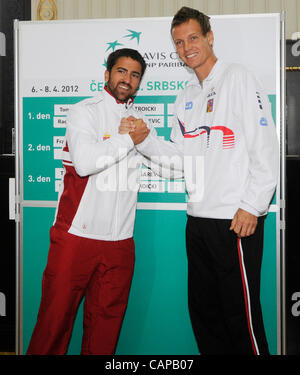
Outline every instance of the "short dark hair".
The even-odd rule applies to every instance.
[[[127,48],[123,48],[115,51],[111,53],[108,57],[106,65],[107,70],[110,72],[115,64],[116,64],[117,60],[122,57],[129,57],[134,60],[140,63],[141,67],[141,79],[146,69],[146,63],[144,59],[138,51],[134,49]]]
[[[177,12],[173,18],[171,25],[171,34],[173,29],[173,28],[179,25],[189,21],[190,19],[194,19],[200,24],[202,31],[204,37],[211,29],[210,21],[210,17],[199,11],[195,9],[187,7],[184,6]]]

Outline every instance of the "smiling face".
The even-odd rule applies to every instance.
[[[182,61],[186,63],[191,68],[194,70],[198,77],[204,79],[209,73],[216,60],[212,47],[214,39],[212,31],[209,31],[204,37],[200,24],[194,19],[190,19],[190,20],[174,27],[172,33],[177,52]]]
[[[112,95],[118,100],[122,102],[125,102],[131,97],[135,94],[139,86],[142,74],[141,73],[142,70],[141,65],[138,61],[134,60],[129,57],[120,57],[112,68],[110,72],[107,69],[105,72],[105,79],[107,83],[107,86]]]

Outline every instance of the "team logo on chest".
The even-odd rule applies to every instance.
[[[191,110],[193,107],[193,102],[191,101],[187,102],[186,102],[185,106],[185,110]]]
[[[214,101],[213,97],[211,100],[210,98],[207,102],[207,107],[206,112],[208,113],[213,112]]]
[[[208,101],[207,102],[206,112],[209,113],[213,112],[214,106],[214,100],[213,96],[217,95],[216,94],[215,90],[216,89],[212,88],[211,89],[207,96]]]
[[[103,140],[109,139],[110,138],[110,134],[109,133],[105,133],[103,137]]]

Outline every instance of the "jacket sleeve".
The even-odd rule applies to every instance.
[[[179,121],[177,112],[179,104],[179,100],[177,100],[174,106],[175,110],[174,115],[172,119],[170,141],[167,141],[157,136],[155,128],[148,126],[150,129],[150,133],[142,143],[136,145],[136,149],[148,160],[147,166],[164,178],[183,178],[184,174],[184,134]]]
[[[68,146],[71,159],[78,175],[82,177],[94,174],[105,170],[119,161],[123,159],[134,146],[133,142],[128,134],[118,134],[106,140],[99,140],[95,131],[94,122],[99,121],[95,115],[85,105],[75,106],[70,111],[67,121],[66,139]],[[116,123],[116,127],[120,126]]]
[[[255,77],[249,72],[245,72],[240,82],[240,92],[242,100],[241,108],[242,112],[242,118],[241,120],[246,141],[246,145],[249,158],[249,170],[247,182],[244,193],[241,200],[239,207],[257,216],[267,213],[269,205],[275,190],[278,181],[279,173],[279,148],[278,139],[271,111],[271,105],[268,97]]]

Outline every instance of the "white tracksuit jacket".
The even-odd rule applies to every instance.
[[[144,158],[137,152],[131,139],[128,134],[122,135],[118,133],[121,118],[130,116],[141,117],[127,104],[117,103],[114,97],[104,90],[102,94],[96,97],[84,100],[73,106],[67,119],[66,142],[63,152],[64,177],[55,218],[55,225],[73,234],[86,238],[115,241],[132,237],[133,233],[141,165]]]
[[[187,210],[188,214],[196,217],[232,219],[239,207],[257,216],[266,214],[278,180],[279,160],[278,141],[271,113],[271,108],[269,100],[255,77],[243,67],[237,64],[227,64],[218,60],[207,78],[200,84],[197,79],[193,80],[178,97],[175,104],[174,121],[171,136],[171,143],[157,140],[153,132],[136,148],[147,157],[170,155],[181,157],[189,199]],[[179,163],[175,168],[181,169]]]

